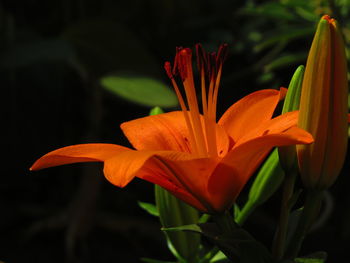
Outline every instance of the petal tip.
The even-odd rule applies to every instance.
[[[287,93],[288,89],[284,87],[280,87],[279,91],[280,93],[279,101],[280,99],[280,101],[284,99]]]

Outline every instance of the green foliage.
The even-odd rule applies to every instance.
[[[250,19],[251,23],[247,29],[249,36],[256,35],[260,37],[251,38],[245,42],[250,42],[255,53],[256,60],[254,65],[255,69],[262,72],[262,76],[258,79],[263,83],[268,83],[274,85],[281,85],[281,80],[278,81],[279,76],[277,72],[286,67],[295,66],[305,61],[307,54],[307,48],[300,49],[300,43],[311,43],[312,36],[317,22],[322,15],[326,13],[336,17],[339,21],[343,21],[342,17],[346,17],[349,9],[343,1],[337,1],[315,0],[308,1],[298,0],[284,0],[274,1],[270,0],[259,3],[255,1],[249,1],[239,12],[242,16]],[[269,77],[264,77],[264,75],[270,76],[273,72],[273,78]],[[344,31],[344,35],[350,35],[349,32]],[[328,3],[334,2],[333,6]]]
[[[172,261],[167,261],[157,260],[149,258],[141,258],[139,259],[143,262],[150,263],[178,263],[175,261],[176,262]]]
[[[177,106],[177,98],[173,91],[169,89],[166,85],[159,81],[155,79],[148,77],[140,76],[129,74],[118,74],[118,75],[102,77],[101,84],[105,89],[122,98],[127,100],[141,105],[153,107],[158,106],[165,108],[169,108]]]
[[[300,65],[297,69],[293,75],[293,76],[288,87],[288,91],[285,98],[283,106],[282,113],[290,112],[299,109],[300,100],[302,84],[304,72],[304,66]]]
[[[295,263],[325,263],[327,259],[327,254],[325,252],[321,251],[312,254],[305,257],[299,257],[294,260]]]
[[[293,75],[292,79],[291,79],[283,106],[282,113],[286,113],[300,109],[299,108],[303,78],[304,72],[304,66],[299,66]],[[297,170],[297,164],[296,149],[295,145],[290,146],[278,147],[279,158],[283,168],[286,173],[291,173]]]
[[[236,210],[235,219],[238,224],[242,225],[249,215],[259,206],[265,202],[274,194],[281,184],[284,177],[284,174],[279,162],[279,159],[277,149],[274,149],[262,166],[257,175],[250,189],[248,199],[239,213],[237,209]]]
[[[144,202],[139,201],[138,204],[139,206],[151,215],[159,217],[157,216],[159,216],[159,212],[157,208],[154,204],[150,203]]]
[[[150,115],[155,115],[160,114],[165,112],[159,107],[157,106],[153,108],[150,110],[149,116]]]
[[[199,212],[195,209],[178,199],[164,189],[158,186],[155,186],[156,206],[157,204],[160,219],[162,226],[166,228],[171,227],[177,227],[179,226],[197,223],[199,220]],[[198,258],[198,254],[200,245],[200,236],[192,233],[178,232],[167,233],[169,247],[172,252],[179,260],[183,260],[187,262],[197,262]]]
[[[178,227],[168,228],[163,228],[163,231],[170,232],[180,232],[178,231],[193,232],[204,236],[207,238],[217,246],[218,246],[223,253],[233,262],[248,263],[269,263],[273,262],[271,256],[265,247],[254,239],[248,232],[239,227],[232,229],[232,231],[222,232],[215,223],[206,223],[204,224],[195,224],[182,226]]]

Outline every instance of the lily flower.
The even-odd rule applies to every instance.
[[[235,103],[225,112],[217,123],[216,118],[216,109],[218,92],[224,59],[226,55],[227,45],[222,45],[216,53],[207,54],[199,44],[196,48],[201,87],[202,114],[198,104],[192,66],[192,51],[188,48],[178,48],[173,68],[169,62],[165,62],[165,69],[172,82],[182,110],[140,118],[121,124],[121,129],[136,150],[113,144],[82,144],[65,147],[46,154],[34,163],[30,170],[36,170],[59,165],[82,162],[104,162],[104,176],[115,186],[123,187],[136,177],[161,186],[183,201],[206,213],[220,213],[230,208],[245,184],[272,148],[276,146],[311,143],[313,139],[309,133],[297,127],[298,112],[287,113],[272,119],[273,112],[279,101],[284,97],[286,91],[283,87],[280,91],[271,89],[254,92]],[[175,79],[178,75],[182,79],[183,91],[179,87]]]
[[[310,49],[306,65],[302,88],[298,126],[308,131],[313,135],[315,142],[309,146],[301,145],[297,145],[297,152],[300,170],[304,185],[308,188],[326,189],[335,181],[343,165],[346,156],[348,137],[348,88],[347,65],[344,42],[336,20],[332,19],[328,15],[324,15],[320,20],[319,24]]]

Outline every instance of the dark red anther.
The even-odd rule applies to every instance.
[[[217,53],[216,60],[216,65],[218,69],[219,67],[222,63],[223,63],[227,56],[228,52],[228,44],[221,44],[219,48]]]
[[[173,75],[177,75],[178,71],[178,67],[179,53],[183,48],[184,47],[176,47],[176,54],[175,56],[173,69],[172,71]]]
[[[164,67],[167,74],[170,79],[173,79],[174,77],[172,71],[170,62],[166,61],[168,62],[165,62]]]
[[[192,62],[192,53],[191,49],[187,48],[182,48],[177,54],[175,59],[176,61],[176,69],[180,76],[183,82],[187,77],[188,71],[189,70],[188,67],[190,67]],[[175,69],[175,64],[174,67]]]
[[[208,73],[209,69],[208,59],[208,55],[205,51],[201,44],[199,42],[197,45],[196,43],[196,48],[197,66],[199,71],[201,71],[203,67],[205,74]]]

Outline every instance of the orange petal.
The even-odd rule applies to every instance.
[[[270,89],[262,90],[252,93],[245,97],[240,100],[231,106],[223,115],[219,121],[219,125],[223,125],[229,135],[235,142],[252,130],[256,128],[259,124],[264,122],[272,118],[273,113],[280,99],[283,98],[287,90],[282,87],[280,91]]]
[[[249,132],[244,136],[239,139],[236,143],[234,147],[236,147],[241,144],[245,142],[253,139],[257,137],[264,136],[268,134],[275,134],[280,133],[292,127],[297,125],[298,119],[299,111],[295,111],[291,112],[288,112],[284,114],[280,115],[275,118],[266,121],[257,126],[256,128]]]
[[[173,112],[155,115],[137,119],[121,124],[121,128],[128,139],[135,149],[142,150],[171,150],[185,152],[190,152],[189,135],[183,113],[181,111]]]
[[[221,125],[217,124],[216,125],[216,137],[217,153],[219,157],[222,157],[226,155],[229,150],[231,146],[231,139],[228,135],[225,129]]]
[[[182,153],[176,152],[171,153],[158,155],[156,156],[161,162],[164,166],[164,170],[168,170],[169,181],[175,182],[183,189],[196,199],[206,210],[200,209],[202,211],[212,211],[216,209],[212,205],[212,201],[207,189],[208,180],[214,170],[218,164],[221,158],[194,158],[193,155]],[[179,197],[185,201],[183,198]]]
[[[30,169],[31,170],[37,170],[45,168],[67,164],[77,163],[82,162],[102,162],[112,157],[118,153],[122,151],[126,151],[131,149],[117,145],[111,144],[102,144],[84,144],[69,146],[52,151],[43,156],[34,163]]]
[[[266,134],[236,146],[223,158],[222,163],[228,166],[233,166],[237,173],[238,178],[234,178],[232,182],[238,182],[243,185],[244,185],[266,156],[274,146],[283,146],[297,144],[308,144],[313,142],[313,139],[311,135],[305,131],[297,127],[293,127],[282,132]],[[209,183],[209,187],[211,186]]]
[[[113,153],[113,155],[103,157],[107,157],[104,161],[104,174],[107,180],[119,187],[124,187],[135,177],[137,177],[159,185],[172,193],[179,198],[202,211],[208,211],[196,198],[191,195],[177,178],[181,177],[183,175],[174,175],[174,171],[168,168],[170,167],[164,164],[164,160],[160,161],[161,156],[166,156],[167,161],[172,160],[170,161],[178,160],[180,155],[184,154],[180,160],[192,159],[191,155],[177,152],[147,151],[137,151],[126,148],[124,149]]]
[[[140,150],[159,150],[166,151],[191,152],[191,148],[189,140],[189,132],[184,117],[183,113],[179,111],[149,116],[123,123],[121,127],[126,136],[135,149]],[[214,124],[216,127],[216,142],[219,157],[225,155],[229,149],[230,139],[224,128],[220,125]],[[204,119],[201,115],[202,126],[204,127]]]
[[[216,211],[222,212],[230,208],[236,199],[244,185],[245,181],[241,179],[241,177],[234,165],[228,165],[223,162],[218,164],[218,165],[209,178],[207,186],[208,191],[212,205]]]
[[[153,158],[148,161],[143,169],[139,172],[137,176],[142,179],[158,185],[167,190],[175,196],[181,200],[203,212],[208,212],[208,210],[199,200],[186,190],[186,189],[176,178],[179,176],[174,176],[172,171],[167,167],[164,167],[164,165],[158,158]]]

